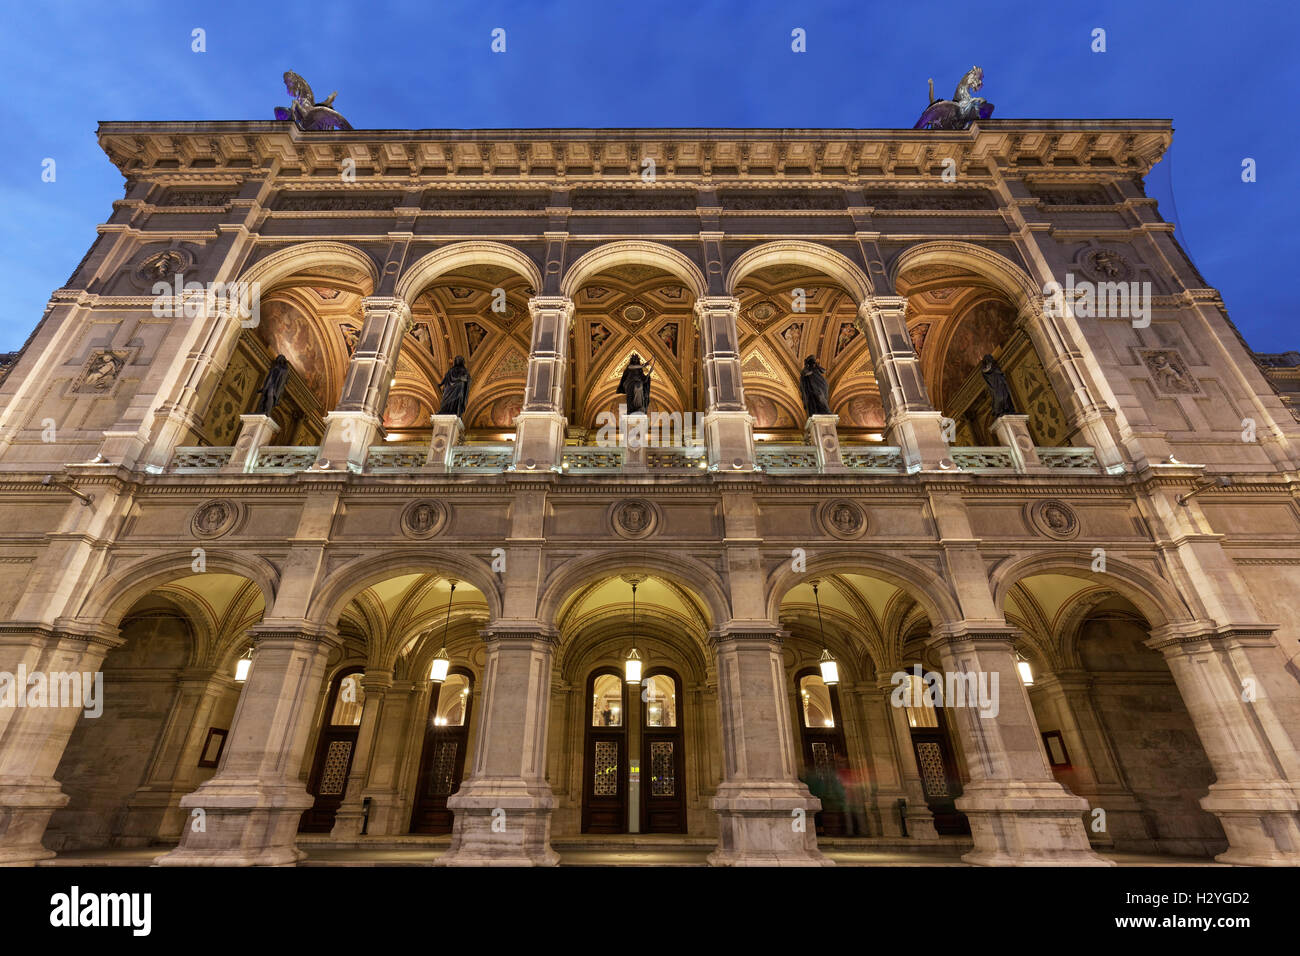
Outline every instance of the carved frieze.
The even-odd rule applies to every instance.
[[[1173,395],[1200,394],[1202,390],[1197,381],[1191,374],[1184,359],[1176,349],[1143,349],[1137,351],[1159,393]]]
[[[340,192],[338,193],[306,194],[295,193],[281,194],[276,200],[273,208],[278,211],[353,211],[360,210],[383,211],[392,210],[403,198],[401,194],[393,193],[362,193]]]
[[[177,247],[153,253],[142,259],[136,267],[133,274],[139,284],[146,285],[169,280],[175,275],[183,274],[193,266],[195,259],[194,254],[185,248]]]
[[[1089,248],[1079,255],[1077,262],[1080,271],[1090,280],[1111,282],[1128,280],[1133,274],[1134,270],[1127,258],[1118,249],[1104,248]]]
[[[101,395],[110,394],[122,371],[130,362],[134,349],[100,349],[92,352],[70,388],[72,394],[94,394]]]

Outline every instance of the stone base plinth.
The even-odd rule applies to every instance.
[[[1081,819],[1088,802],[1066,792],[1059,784],[1044,782],[999,782],[991,784],[970,784],[955,805],[968,817],[975,847],[961,859],[972,865],[1003,866],[1109,866],[1114,864],[1099,857],[1090,847]]]
[[[1217,817],[1229,841],[1229,849],[1215,857],[1217,862],[1236,865],[1263,866],[1300,866],[1300,802],[1289,788],[1283,783],[1251,782],[1247,783],[1214,783],[1209,788],[1209,794],[1200,801],[1202,807]]]
[[[1028,430],[1028,415],[1008,414],[997,418],[993,425],[994,434],[1002,445],[1009,449],[1016,470],[1023,473],[1041,466],[1032,437]]]
[[[260,785],[256,782],[225,781],[214,786],[214,779],[180,801],[189,814],[178,848],[155,859],[158,866],[293,866],[307,855],[294,844],[302,814],[313,805],[314,800],[301,785],[278,787]]]
[[[943,462],[948,462],[949,446],[943,439],[942,414],[937,411],[909,411],[899,413],[891,418],[886,429],[887,442],[900,448],[906,472],[940,470]]]
[[[710,411],[704,416],[703,425],[710,469],[722,472],[745,472],[753,470],[754,462],[753,417],[744,411]]]
[[[722,783],[710,805],[717,812],[720,832],[718,848],[707,858],[711,866],[828,866],[834,863],[821,854],[816,842],[814,816],[822,805],[801,786],[782,782],[767,783]]]
[[[842,472],[847,470],[843,464],[837,430],[839,416],[834,414],[810,415],[805,424],[805,442],[816,450],[819,469],[822,473]]]
[[[435,471],[446,471],[450,468],[454,446],[458,445],[464,432],[464,425],[462,419],[456,415],[433,414],[431,418],[432,428],[429,451],[425,466]]]
[[[371,445],[380,425],[378,417],[364,411],[336,410],[328,413],[325,417],[326,432],[318,452],[318,461],[328,462],[319,470],[360,472],[364,469]]]
[[[241,426],[230,458],[227,464],[219,470],[223,473],[244,473],[252,471],[256,466],[260,450],[264,446],[271,444],[273,438],[280,428],[269,416],[260,414],[240,415]]]
[[[37,861],[54,857],[55,853],[42,845],[42,838],[52,814],[67,804],[69,797],[55,781],[10,779],[0,781],[0,866],[16,866],[31,865]]]
[[[563,415],[556,412],[540,411],[523,411],[515,418],[515,471],[525,472],[558,469],[561,465],[567,421]]]
[[[448,807],[454,811],[454,827],[450,849],[435,862],[442,866],[552,866],[559,863],[559,855],[550,847],[550,819],[555,800],[548,785],[529,784],[523,781],[494,783],[469,781],[455,794],[448,798]]]

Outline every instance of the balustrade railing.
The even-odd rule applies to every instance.
[[[561,470],[569,474],[589,474],[621,470],[624,463],[624,448],[617,446],[565,446],[562,453]]]
[[[1097,473],[1101,470],[1094,449],[1090,447],[1057,447],[1053,448],[1041,447],[1035,450],[1042,465],[1055,470],[1064,470]]]
[[[816,449],[809,445],[762,443],[755,447],[755,470],[774,475],[808,475],[820,473]],[[563,449],[560,472],[572,475],[618,474],[628,469],[627,449],[621,446],[567,446]],[[454,446],[450,458],[448,473],[491,474],[513,470],[514,446],[509,444],[475,444]],[[839,450],[844,473],[902,474],[904,465],[901,450],[895,446],[845,445]],[[655,446],[645,449],[645,471],[657,473],[697,473],[707,470],[707,450],[702,446]],[[1077,474],[1100,474],[1102,470],[1094,450],[1089,447],[1037,447],[1035,451],[1040,465],[1028,469],[1031,473],[1066,472]],[[310,469],[319,458],[318,446],[266,446],[259,449],[251,474],[287,474]],[[428,449],[422,446],[371,446],[364,471],[373,474],[420,472],[427,470]],[[1004,446],[952,446],[948,456],[960,471],[1017,473],[1012,450]],[[228,446],[177,446],[167,470],[173,474],[215,473],[227,465],[234,449]]]

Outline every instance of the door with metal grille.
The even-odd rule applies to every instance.
[[[589,709],[586,715],[582,833],[627,833],[627,791],[628,787],[626,707],[626,697],[623,676],[611,667],[593,672],[588,681],[586,698]]]
[[[332,682],[312,770],[308,780],[308,792],[314,796],[314,805],[302,815],[299,827],[300,832],[329,832],[333,827],[337,811],[344,798],[354,755],[364,704],[364,693],[361,683],[362,671],[357,668],[343,671]]]
[[[664,668],[649,672],[642,682],[641,697],[642,726],[641,745],[641,831],[651,833],[687,833],[684,768],[682,698],[680,681],[675,673]]]

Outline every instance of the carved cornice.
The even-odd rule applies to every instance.
[[[548,646],[558,645],[560,638],[559,632],[552,626],[539,622],[496,622],[479,632],[484,642],[490,644],[499,642],[506,643],[515,643],[526,642]]]
[[[1023,120],[983,120],[964,131],[888,130],[692,130],[688,129],[498,130],[396,130],[304,131],[272,121],[198,122],[104,122],[97,131],[100,145],[125,176],[154,175],[198,189],[228,185],[232,176],[264,175],[266,164],[297,170],[294,182],[304,189],[337,183],[336,169],[343,149],[363,170],[390,170],[393,149],[402,150],[407,160],[396,174],[365,175],[366,188],[402,190],[433,185],[446,189],[449,178],[483,184],[508,177],[513,185],[559,180],[607,188],[635,188],[639,183],[640,155],[654,155],[660,160],[656,188],[679,188],[694,181],[747,186],[757,181],[863,183],[934,180],[926,175],[939,157],[956,159],[964,184],[994,167],[1021,169],[1033,159],[1033,176],[1060,180],[1145,175],[1169,145],[1173,130],[1168,120]],[[627,180],[610,182],[610,170],[626,170]],[[312,174],[323,168],[332,170],[329,178]]]

